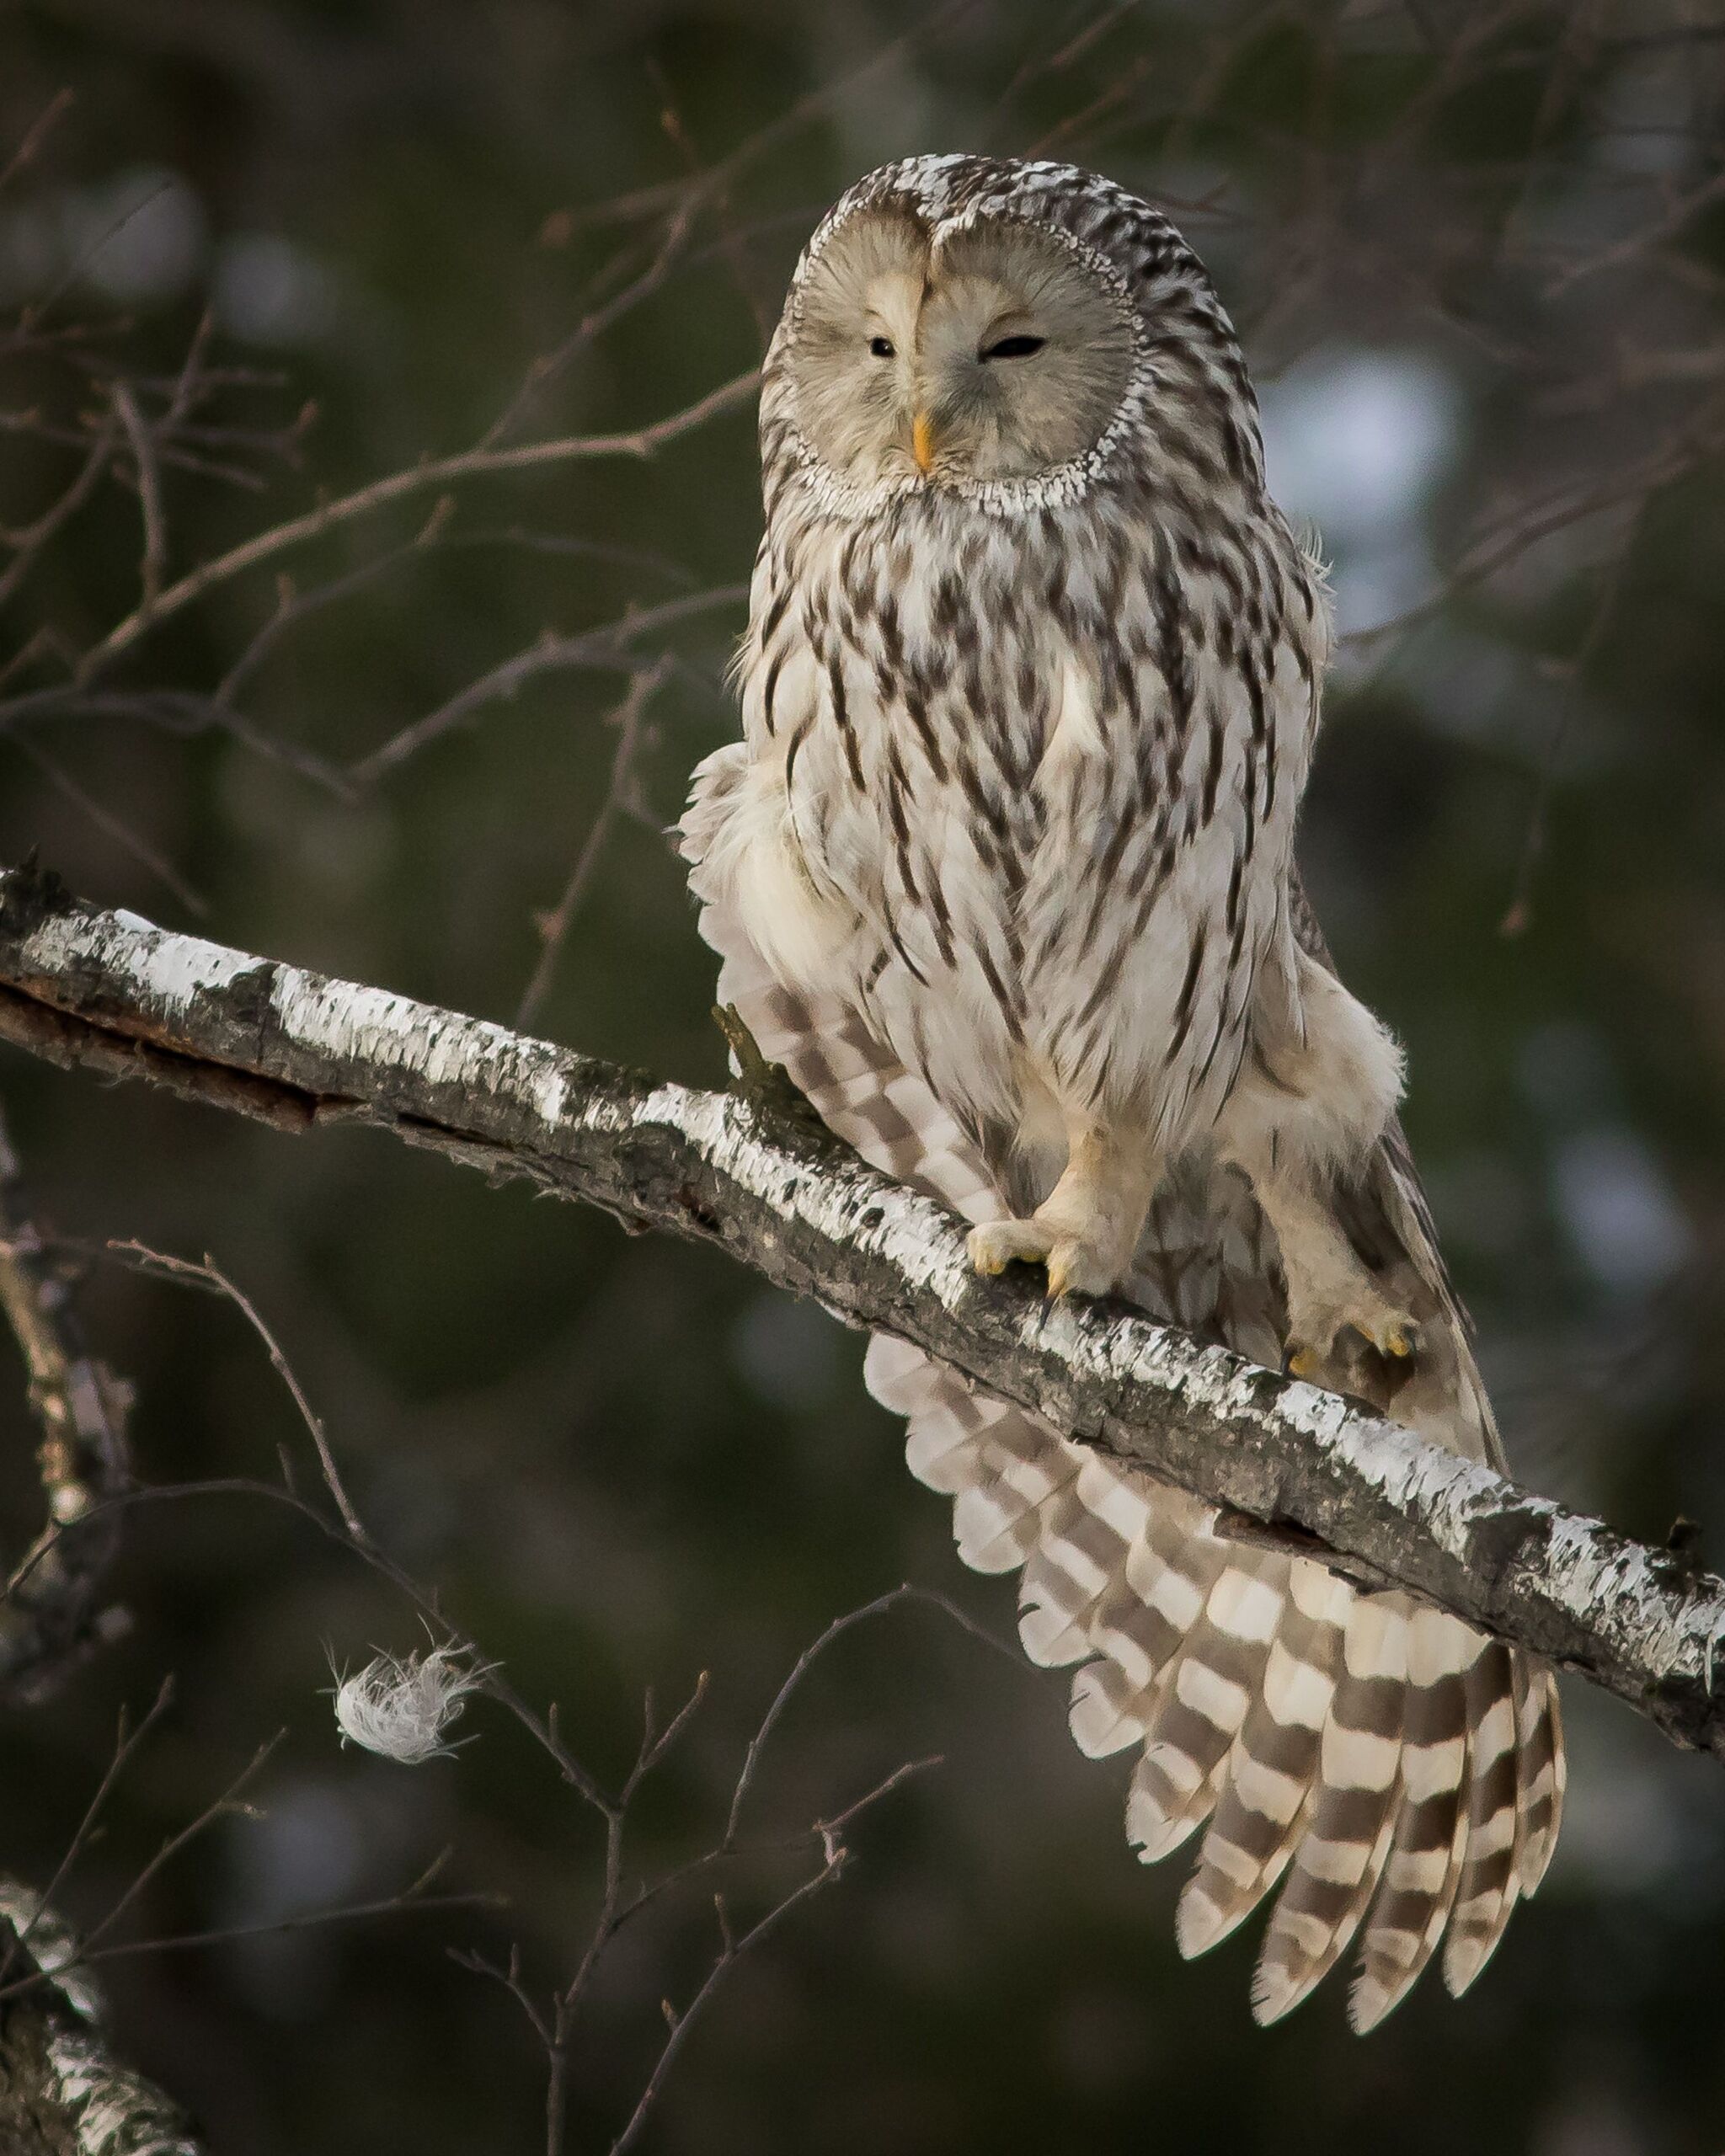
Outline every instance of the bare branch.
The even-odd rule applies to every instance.
[[[434,460],[395,472],[273,527],[200,565],[122,620],[85,656],[84,680],[136,644],[148,632],[217,585],[294,547],[401,499],[466,478],[519,471],[563,462],[611,458],[649,459],[664,446],[724,413],[740,408],[751,399],[758,385],[758,371],[750,370],[665,419],[628,432],[547,440],[504,449],[480,449]]]
[[[280,1731],[257,1748],[248,1764],[233,1776],[224,1790],[191,1820],[167,1838],[139,1870],[85,1938],[79,1960],[88,1959],[95,1945],[181,1849],[200,1837],[210,1826],[237,1808],[243,1791],[277,1748],[286,1732]]]
[[[739,584],[669,600],[651,608],[636,609],[616,622],[569,636],[547,635],[478,678],[434,711],[410,723],[352,766],[350,776],[355,786],[366,787],[430,743],[490,703],[515,696],[525,683],[545,673],[587,668],[628,670],[634,664],[629,648],[644,634],[696,616],[740,603],[747,597],[747,586]]]
[[[115,1750],[96,1789],[51,1877],[39,1899],[37,1908],[20,1926],[13,1915],[14,1935],[0,1955],[0,1996],[20,1951],[29,1947],[39,1919],[53,1908],[64,1881],[94,1836],[106,1802],[136,1752],[168,1709],[174,1691],[172,1677],[163,1679],[154,1702],[134,1728],[127,1709],[121,1708]]]
[[[103,476],[120,427],[116,415],[110,414],[99,428],[74,478],[34,525],[22,530],[0,533],[0,541],[13,548],[13,558],[0,577],[0,606],[8,601],[45,547],[93,494]]]
[[[422,1892],[423,1881],[398,1892],[366,1902],[349,1903],[245,1924],[215,1928],[90,1947],[56,1965],[56,1973],[83,1969],[112,1961],[231,1944],[238,1940],[281,1936],[402,1913],[483,1908],[494,1909],[507,1906],[506,1896],[478,1891],[433,1895]],[[40,1978],[32,1978],[0,1987],[0,2001],[35,1988]]]
[[[763,1748],[813,1664],[844,1633],[906,1601],[925,1598],[922,1592],[906,1583],[833,1620],[799,1657],[775,1696],[747,1749],[744,1764],[735,1784],[726,1828],[725,1846],[735,1844],[742,1812],[756,1774]],[[992,1646],[1000,1645],[943,1598],[929,1598]],[[852,1805],[828,1824],[836,1826],[854,1817],[889,1785],[884,1785]],[[899,1769],[895,1779],[901,1779],[906,1769]]]
[[[4,191],[22,172],[29,168],[35,161],[49,135],[76,100],[70,88],[61,88],[35,121],[32,124],[0,173],[0,191]]]
[[[260,1341],[272,1365],[287,1389],[314,1444],[326,1486],[350,1535],[363,1546],[370,1539],[348,1495],[334,1457],[322,1420],[312,1409],[279,1343],[251,1299],[208,1257],[200,1264],[153,1251],[136,1241],[115,1245],[118,1253],[136,1257],[147,1269],[208,1287],[235,1305]]]
[[[126,430],[133,455],[143,529],[143,546],[139,574],[141,606],[151,610],[159,599],[167,558],[167,535],[161,488],[159,457],[153,431],[146,422],[130,382],[117,382],[113,392],[115,408]]]
[[[515,1024],[519,1029],[531,1023],[549,988],[561,951],[578,907],[619,815],[634,804],[634,764],[646,737],[645,715],[648,706],[671,669],[669,657],[661,657],[650,669],[634,676],[624,701],[611,718],[618,732],[608,788],[557,905],[540,918],[541,953],[515,1011]]]
[[[377,1573],[406,1598],[432,1636],[472,1660],[475,1689],[489,1697],[511,1714],[549,1754],[566,1782],[612,1827],[643,1769],[638,1766],[621,1799],[610,1799],[561,1737],[554,1705],[543,1717],[535,1713],[504,1676],[500,1666],[445,1617],[434,1596],[420,1587],[382,1549],[357,1513],[339,1472],[323,1419],[315,1411],[278,1339],[251,1299],[213,1261],[190,1262],[133,1241],[110,1243],[104,1253],[148,1275],[210,1290],[234,1305],[259,1339],[312,1439],[334,1514],[321,1510],[298,1493],[284,1456],[284,1487],[243,1477],[161,1486],[135,1486],[107,1500],[102,1510],[117,1513],[136,1503],[215,1494],[260,1497],[290,1509]],[[44,1538],[8,1583],[0,1604],[18,1591],[52,1550],[52,1538]],[[698,1691],[673,1726],[678,1729],[698,1700]]]
[[[1580,1673],[1637,1706],[1678,1743],[1725,1753],[1725,1700],[1716,1687],[1715,1645],[1725,1633],[1725,1582],[1570,1512],[1308,1385],[1289,1380],[1109,1304],[1047,1305],[1028,1289],[974,1275],[957,1225],[937,1203],[868,1169],[809,1113],[761,1089],[723,1096],[665,1083],[481,1022],[88,908],[47,877],[15,870],[0,879],[0,1034],[51,1060],[150,1081],[294,1131],[333,1122],[366,1123],[487,1171],[600,1205],[623,1220],[718,1242],[777,1284],[814,1297],[847,1323],[890,1331],[1087,1444],[1217,1505],[1247,1533],[1273,1534],[1368,1586],[1399,1586]]]
[[[662,287],[684,248],[700,205],[699,190],[693,189],[669,220],[661,243],[647,268],[603,304],[590,312],[557,350],[536,359],[522,387],[483,437],[480,448],[489,451],[508,433],[543,387],[564,371],[576,354],[595,340],[612,323]]]
[[[209,909],[200,894],[163,854],[121,817],[88,792],[65,767],[20,729],[4,737],[8,745],[35,766],[46,780],[115,844],[147,869],[195,919],[206,917]]]
[[[749,1930],[733,1939],[725,1927],[721,1951],[681,2015],[674,2012],[666,2001],[667,2037],[623,2129],[611,2143],[611,2156],[617,2156],[633,2146],[677,2057],[697,2020],[734,1965],[780,1925],[802,1903],[839,1877],[849,1854],[835,1838],[829,1842],[822,1865],[769,1909]]]

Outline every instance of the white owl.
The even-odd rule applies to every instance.
[[[1251,1358],[1360,1395],[1453,1450],[1502,1462],[1495,1428],[1394,1112],[1402,1075],[1394,1043],[1338,979],[1294,867],[1294,830],[1317,723],[1329,624],[1321,578],[1266,493],[1254,399],[1234,334],[1198,259],[1161,215],[1103,179],[1064,166],[950,157],[911,159],[864,179],[829,213],[802,258],[766,366],[761,417],[766,522],[740,666],[745,737],[701,766],[683,832],[705,934],[724,958],[720,989],[830,1125],[879,1166],[943,1198],[969,1220],[978,1268],[1045,1264],[1049,1293],[1111,1291]],[[1037,1661],[1075,1664],[1072,1732],[1090,1753],[1136,1748],[1127,1828],[1147,1861],[1204,1830],[1177,1928],[1188,1954],[1220,1940],[1279,1884],[1252,1992],[1260,2020],[1285,2013],[1362,1935],[1351,2018],[1364,2030],[1399,2001],[1448,1929],[1443,1970],[1453,1991],[1470,1982],[1545,1869],[1557,1830],[1564,1769],[1554,1678],[1542,1663],[1398,1594],[1362,1594],[1315,1564],[1228,1541],[1199,1502],[1107,1462],[884,1337],[868,1359],[876,1396],[908,1415],[913,1471],[953,1498],[959,1552],[983,1571],[1021,1570],[1021,1636]]]

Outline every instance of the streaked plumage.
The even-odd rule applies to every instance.
[[[1265,493],[1253,399],[1233,334],[1199,262],[1161,216],[1102,179],[1065,168],[964,158],[915,159],[859,182],[810,241],[766,364],[761,418],[766,521],[740,665],[745,737],[701,766],[683,835],[721,988],[830,1123],[879,1166],[937,1193],[970,1222],[979,1264],[1045,1258],[1055,1288],[1106,1289],[1274,1367],[1287,1354],[1461,1453],[1499,1458],[1491,1415],[1394,1113],[1401,1064],[1389,1037],[1338,983],[1293,868],[1293,826],[1315,734],[1328,627],[1321,578]],[[1562,1774],[1554,1684],[1546,1669],[1399,1595],[1362,1595],[1310,1562],[1224,1540],[1198,1502],[1112,1465],[884,1337],[868,1359],[876,1396],[907,1416],[912,1470],[953,1498],[959,1554],[983,1571],[1023,1570],[1021,1634],[1038,1662],[1075,1664],[1072,1733],[1087,1753],[1135,1750],[1127,1827],[1147,1861],[1204,1833],[1178,1920],[1183,1951],[1211,1945],[1278,1888],[1252,1997],[1263,2020],[1294,2005],[1362,1931],[1355,2025],[1370,2026],[1405,1992],[1443,1935],[1451,1988],[1469,1981],[1543,1870],[1556,1833]]]

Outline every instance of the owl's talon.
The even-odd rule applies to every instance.
[[[1346,1321],[1373,1351],[1389,1362],[1411,1361],[1418,1353],[1419,1343],[1418,1327],[1403,1315],[1369,1321],[1358,1313]]]
[[[1081,1236],[1063,1235],[1033,1219],[1007,1219],[986,1223],[972,1230],[966,1241],[973,1268],[980,1275],[996,1277],[1014,1262],[1046,1265],[1049,1299],[1055,1301],[1074,1293],[1097,1295],[1108,1292],[1114,1285],[1120,1267],[1110,1263],[1108,1253]]]
[[[1049,1257],[1052,1239],[1032,1220],[1008,1219],[985,1223],[971,1230],[966,1241],[973,1270],[984,1277],[998,1277],[1012,1262],[1043,1263]]]
[[[1107,1251],[1080,1237],[1066,1237],[1055,1241],[1047,1260],[1049,1299],[1057,1300],[1074,1293],[1092,1296],[1108,1294],[1116,1285],[1121,1268]]]
[[[1327,1364],[1344,1367],[1360,1353],[1357,1342],[1351,1351],[1343,1336],[1351,1333],[1386,1361],[1405,1365],[1418,1355],[1420,1342],[1418,1326],[1406,1315],[1351,1309],[1323,1311],[1321,1321],[1308,1315],[1306,1321],[1290,1332],[1283,1362],[1284,1374],[1303,1380],[1315,1379]]]

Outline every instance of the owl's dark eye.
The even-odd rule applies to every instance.
[[[1023,334],[1008,336],[982,350],[980,358],[985,361],[1001,359],[1013,359],[1030,356],[1043,349],[1046,340],[1040,336]]]
[[[874,336],[868,340],[868,350],[873,356],[881,359],[890,359],[895,355],[895,349],[890,339],[884,336]]]

